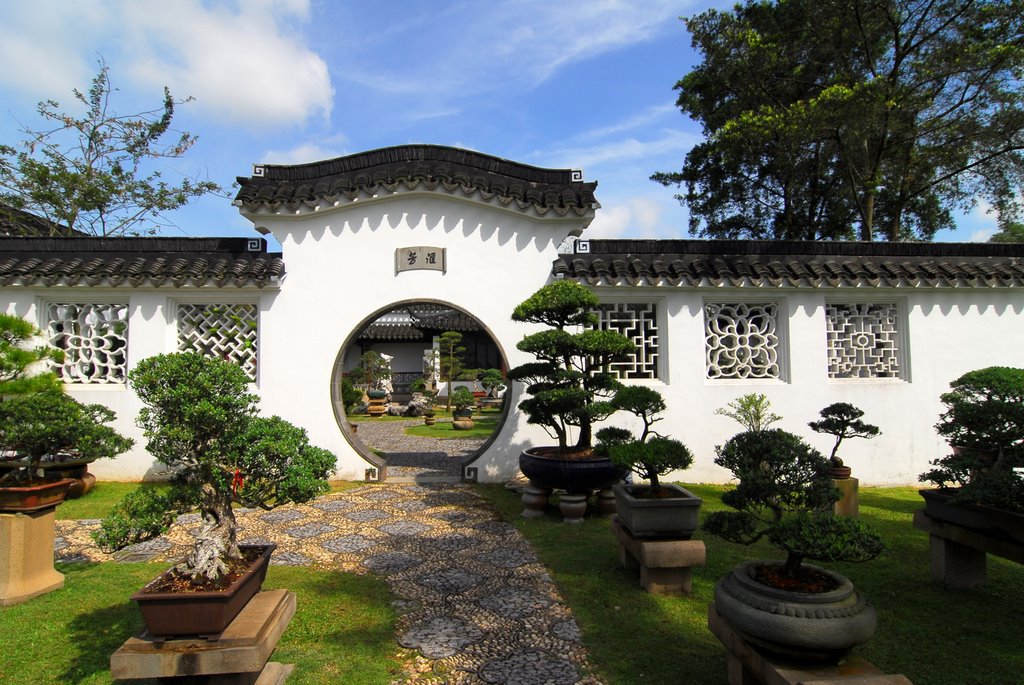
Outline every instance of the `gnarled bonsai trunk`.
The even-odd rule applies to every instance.
[[[200,509],[203,522],[202,528],[190,553],[176,569],[196,579],[202,577],[215,581],[228,571],[224,558],[240,558],[241,554],[236,541],[236,523],[232,508],[230,494],[218,492],[209,482],[202,485],[202,501]]]

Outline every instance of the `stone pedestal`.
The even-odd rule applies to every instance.
[[[55,506],[32,513],[0,513],[0,606],[10,606],[62,587],[64,583],[64,576],[53,568]]]
[[[837,479],[833,480],[835,487],[839,489],[842,494],[842,498],[834,504],[834,511],[835,515],[840,516],[855,517],[859,516],[859,479],[850,477],[851,478]]]
[[[986,554],[993,554],[1024,565],[1024,546],[1002,538],[993,537],[982,532],[931,518],[922,510],[917,510],[913,518],[913,525],[929,534],[931,575],[932,579],[949,587],[959,589],[974,589],[983,585],[987,577]]]
[[[620,560],[624,568],[635,570],[639,569],[641,586],[648,592],[655,594],[689,594],[692,590],[692,567],[706,565],[706,551],[704,542],[700,540],[674,540],[668,539],[646,540],[634,538],[628,529],[623,526],[617,515],[613,516],[611,523],[612,531],[620,545]]]
[[[524,505],[524,509],[522,513],[522,517],[527,518],[539,518],[544,516],[549,497],[552,493],[551,489],[538,486],[528,483],[523,490],[522,501]]]
[[[708,624],[711,631],[725,646],[727,653],[727,672],[729,685],[913,685],[904,675],[887,675],[868,661],[856,655],[850,655],[839,665],[829,665],[798,663],[760,652],[734,632],[729,625],[718,613],[713,602],[708,609]]]
[[[561,493],[559,496],[559,508],[562,515],[564,523],[579,524],[583,522],[587,511],[587,506],[588,494],[579,494]]]
[[[296,598],[293,593],[280,589],[258,593],[227,628],[218,640],[210,641],[199,638],[157,641],[145,634],[130,638],[111,657],[111,672],[115,682],[140,685],[148,679],[158,679],[162,683],[180,683],[212,685],[278,685],[284,682],[293,666],[267,661],[296,610]]]
[[[610,516],[616,513],[615,492],[610,488],[606,488],[598,491],[595,497],[595,501],[598,512],[603,516]]]

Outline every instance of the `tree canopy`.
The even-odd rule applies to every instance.
[[[19,222],[18,209],[44,219],[44,231],[52,236],[113,236],[155,232],[165,212],[180,208],[201,195],[221,190],[213,181],[183,176],[175,183],[168,182],[154,164],[155,160],[181,158],[198,140],[189,132],[174,132],[171,127],[175,106],[188,101],[175,100],[165,86],[161,107],[129,115],[115,114],[111,98],[116,89],[112,86],[107,65],[102,61],[87,93],[73,90],[75,100],[86,109],[80,114],[64,112],[57,101],[49,100],[37,104],[37,112],[46,124],[44,129],[23,128],[26,139],[16,147],[0,144],[0,212],[8,212],[11,223]]]
[[[702,125],[706,138],[687,154],[681,171],[656,173],[651,178],[666,185],[685,186],[686,192],[676,196],[690,208],[690,233],[719,238],[929,240],[940,230],[953,227],[953,210],[971,208],[979,198],[989,201],[1004,221],[1019,217],[1024,185],[1024,118],[1021,83],[1024,72],[1024,0],[781,0],[770,2],[749,0],[730,11],[711,10],[684,20],[702,60],[676,84],[679,108]]]

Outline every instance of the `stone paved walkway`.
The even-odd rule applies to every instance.
[[[329,494],[307,504],[283,506],[272,511],[238,510],[241,542],[276,542],[271,564],[302,565],[381,575],[390,586],[399,613],[397,642],[416,652],[414,683],[537,685],[597,685],[587,674],[589,667],[576,622],[529,544],[512,524],[499,520],[491,508],[469,486],[457,484],[368,484],[348,491]],[[118,552],[118,560],[174,561],[184,554],[200,523],[197,513],[180,516],[165,536]],[[57,521],[56,556],[59,561],[113,560],[93,546],[89,533],[99,521]]]
[[[486,440],[482,438],[468,439],[435,439],[407,435],[402,431],[406,427],[423,424],[423,418],[398,421],[393,420],[383,421],[365,420],[357,422],[359,426],[355,438],[365,446],[381,451],[387,462],[388,481],[431,482],[459,482],[461,478],[461,464],[474,454]]]

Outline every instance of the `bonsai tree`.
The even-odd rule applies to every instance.
[[[686,469],[693,463],[693,456],[687,447],[677,440],[664,437],[652,430],[653,424],[663,419],[659,415],[666,407],[664,399],[658,391],[644,386],[623,386],[616,393],[612,401],[613,408],[634,414],[642,420],[643,428],[638,438],[627,429],[616,427],[609,427],[599,430],[596,435],[599,441],[598,447],[608,455],[614,463],[649,481],[651,490],[655,493],[661,493],[660,477],[672,471]]]
[[[609,362],[635,351],[635,345],[626,337],[616,332],[594,329],[599,321],[593,311],[600,305],[596,296],[580,283],[564,280],[544,286],[515,308],[512,315],[514,321],[542,324],[549,329],[526,335],[517,345],[517,349],[533,355],[537,360],[509,369],[508,378],[525,384],[528,397],[517,406],[527,415],[529,423],[543,426],[550,436],[557,440],[559,455],[590,452],[593,446],[593,425],[611,415],[615,410],[610,401],[619,384],[607,370]],[[578,431],[575,442],[570,446],[571,430]]]
[[[438,354],[438,359],[440,379],[447,384],[447,410],[451,411],[453,404],[452,396],[454,392],[452,385],[453,381],[463,377],[465,370],[463,358],[466,349],[462,344],[463,335],[456,331],[446,331],[439,336],[438,343],[439,347]]]
[[[430,417],[434,416],[437,399],[437,395],[436,391],[430,390],[426,379],[421,377],[416,379],[411,382],[409,387],[411,394],[421,396],[420,405],[425,416]],[[414,401],[410,403],[410,410],[415,402],[415,396]]]
[[[1014,469],[1024,467],[1024,369],[1007,367],[988,367],[966,373],[952,382],[950,391],[939,396],[945,408],[935,429],[954,447],[951,454],[930,462],[934,468],[920,475],[920,480],[930,482],[942,489],[956,489],[956,501],[994,506],[1024,512],[1024,483]]]
[[[464,412],[475,404],[475,398],[472,393],[468,388],[460,386],[454,389],[449,395],[449,402],[454,408],[454,414],[457,415]]]
[[[805,559],[820,561],[865,561],[875,558],[883,549],[881,539],[857,519],[836,516],[831,513],[832,504],[839,499],[840,493],[833,485],[829,461],[797,436],[779,429],[740,432],[716,449],[715,463],[729,470],[739,482],[736,488],[723,494],[722,502],[735,510],[709,513],[703,526],[706,531],[729,541],[742,544],[751,544],[765,538],[787,555],[781,570],[782,577],[797,578]]]
[[[487,393],[488,397],[497,397],[497,394],[507,387],[504,377],[499,369],[490,368],[483,371],[479,377],[479,383]]]
[[[276,416],[266,418],[257,415],[258,397],[248,390],[248,379],[240,367],[226,361],[189,352],[144,358],[129,374],[129,382],[145,406],[137,418],[148,440],[147,449],[170,469],[170,490],[166,494],[148,489],[113,512],[103,523],[96,540],[105,549],[118,548],[158,534],[176,514],[198,506],[203,522],[192,551],[175,570],[193,579],[215,581],[229,570],[229,561],[241,559],[232,504],[269,509],[281,504],[308,501],[327,489],[326,477],[334,470],[335,458],[330,452],[310,445],[305,431]],[[131,519],[138,513],[147,513],[149,518],[132,526]]]
[[[61,389],[60,382],[55,373],[49,370],[41,371],[39,365],[49,363],[62,363],[64,359],[63,351],[46,345],[31,346],[31,341],[43,334],[34,324],[16,316],[8,314],[0,314],[0,398],[18,394],[37,392],[48,389]]]
[[[809,422],[809,427],[816,432],[835,435],[835,441],[829,459],[832,469],[844,468],[844,464],[837,454],[840,445],[845,438],[861,438],[872,439],[881,432],[878,427],[860,420],[864,412],[858,408],[848,403],[833,403],[820,411],[821,420]]]
[[[121,435],[106,424],[115,418],[114,412],[99,404],[82,404],[64,393],[60,388],[48,388],[39,392],[16,395],[0,403],[0,451],[9,454],[13,459],[27,464],[23,468],[10,470],[0,481],[3,485],[27,485],[40,481],[40,470],[51,462],[55,465],[70,459],[89,462],[99,458],[113,457],[130,449],[134,441]]]
[[[356,388],[350,378],[344,377],[341,384],[342,403],[345,409],[346,413],[350,413],[362,402],[363,392]]]
[[[391,371],[390,362],[380,353],[372,350],[362,353],[359,363],[349,374],[354,384],[363,386],[368,391],[380,390],[384,388],[384,382],[391,377]]]

